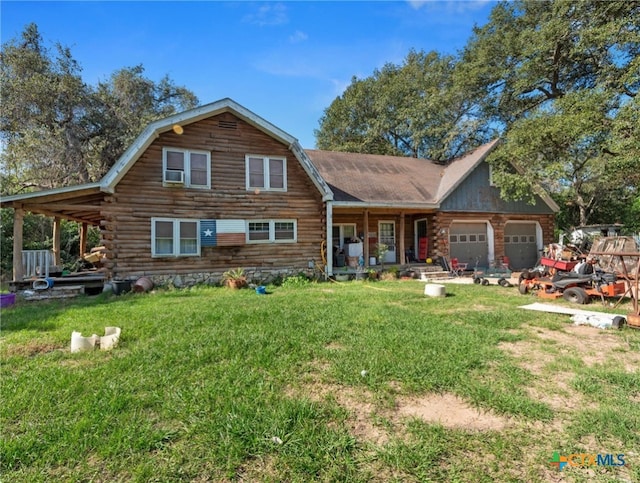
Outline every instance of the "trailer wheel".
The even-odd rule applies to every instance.
[[[568,301],[573,303],[580,304],[585,305],[583,304],[588,304],[590,300],[589,296],[585,290],[579,287],[572,287],[566,289],[563,293],[563,298]]]
[[[498,284],[503,287],[512,287],[512,285],[508,280],[504,278],[500,278],[498,281]]]
[[[473,281],[475,285],[476,284],[480,284],[481,283],[481,279],[479,277],[475,277]]]
[[[486,286],[490,284],[489,280],[485,279],[482,279],[481,284],[484,286]]]
[[[525,282],[520,282],[518,286],[519,293],[523,295],[526,295],[529,291],[529,287],[527,283]]]
[[[524,269],[520,274],[519,277],[519,283],[526,279],[529,279],[529,271],[528,269]]]

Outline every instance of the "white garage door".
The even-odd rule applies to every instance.
[[[470,268],[477,266],[484,267],[488,267],[488,250],[487,227],[486,223],[453,223],[451,226],[449,236],[451,258],[458,258],[459,262],[463,263],[467,263]]]

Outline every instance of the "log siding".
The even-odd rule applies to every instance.
[[[183,135],[170,131],[159,136],[145,151],[117,185],[114,194],[107,197],[102,207],[103,221],[102,230],[107,259],[105,264],[115,278],[221,272],[235,266],[264,268],[272,270],[303,270],[308,268],[310,260],[319,260],[320,245],[324,237],[324,209],[321,195],[288,147],[230,113],[224,113],[183,127]],[[236,246],[201,247],[200,256],[178,257],[152,257],[151,218],[202,220],[212,219],[273,220],[295,220],[297,242],[248,244]],[[211,159],[211,190],[163,186],[163,149],[166,147],[209,152]],[[246,154],[258,153],[287,160],[287,189],[283,192],[257,190],[246,191]]]

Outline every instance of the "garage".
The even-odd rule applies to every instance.
[[[531,268],[535,266],[538,260],[537,225],[535,222],[507,222],[505,225],[504,244],[505,248],[505,255],[509,258],[510,266],[513,270],[520,270],[526,268]]]
[[[489,248],[487,232],[487,224],[483,222],[467,222],[463,223],[452,223],[449,234],[450,252],[451,258],[456,258],[462,263],[467,263],[469,268],[477,266],[485,267],[488,266],[488,258]]]

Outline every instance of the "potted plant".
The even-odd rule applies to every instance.
[[[382,266],[380,267],[384,267],[384,259],[386,255],[389,250],[389,246],[386,244],[382,243],[378,243],[377,245],[376,243],[376,254],[378,261],[378,263]]]
[[[230,288],[237,289],[245,287],[248,285],[247,278],[244,269],[239,267],[239,268],[229,270],[223,273],[222,280],[225,285]]]
[[[336,273],[335,276],[336,281],[348,281],[350,278],[347,267],[344,267],[341,273]]]

